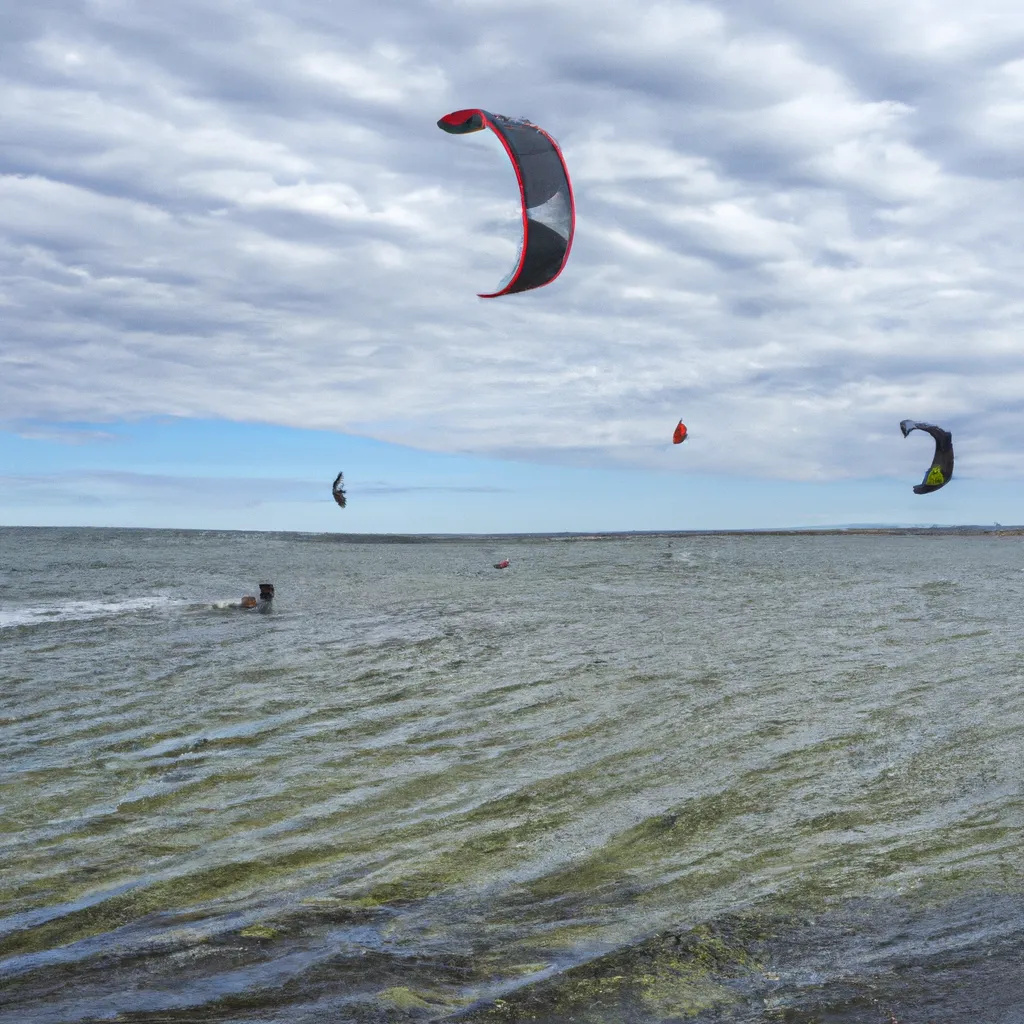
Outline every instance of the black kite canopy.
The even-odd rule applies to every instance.
[[[346,508],[347,500],[345,490],[343,484],[343,473],[339,472],[332,486],[332,495],[337,504],[342,508]]]
[[[919,494],[929,493],[941,489],[953,476],[954,457],[951,433],[939,427],[927,423],[904,420],[899,425],[905,439],[912,430],[921,430],[931,435],[935,441],[935,450],[932,462],[921,484],[914,486],[914,493]]]
[[[465,134],[489,128],[501,141],[513,164],[519,185],[522,204],[523,239],[517,264],[498,290],[492,293],[481,293],[481,297],[488,298],[534,289],[551,283],[561,272],[568,258],[575,227],[574,199],[567,169],[558,145],[548,133],[525,119],[515,119],[477,109],[464,109],[446,115],[437,122],[439,128],[453,134]]]

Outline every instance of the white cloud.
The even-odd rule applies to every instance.
[[[441,69],[427,65],[420,68],[403,48],[390,45],[377,45],[371,54],[359,56],[334,52],[311,52],[298,57],[297,64],[300,72],[337,88],[346,95],[356,99],[391,105],[428,100],[441,101],[447,86],[446,78]]]
[[[338,7],[319,3],[202,4],[52,3],[48,13],[0,0],[9,33],[0,46],[0,401],[9,420],[86,422],[160,414],[251,419],[352,431],[438,450],[472,451],[812,479],[905,472],[919,461],[897,433],[901,417],[945,420],[958,439],[958,473],[1019,473],[1024,387],[1019,290],[1024,193],[1019,176],[1024,70],[1012,47],[1024,39],[1024,12],[1012,3],[849,4],[834,9],[800,0],[698,4],[395,2]],[[578,229],[569,266],[553,287],[486,303],[474,295],[501,280],[515,256],[518,226],[514,177],[499,144],[487,135],[444,136],[433,123],[448,110],[477,105],[538,121],[560,140],[577,189]],[[692,427],[685,458],[666,465],[663,447],[679,415]]]

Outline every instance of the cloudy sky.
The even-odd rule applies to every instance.
[[[153,3],[136,0],[0,0],[0,522],[429,532],[697,528],[843,523],[1024,522],[1024,9],[1017,0],[845,0],[721,0],[715,4],[608,0],[272,0]],[[576,190],[577,232],[567,269],[550,288],[482,301],[515,261],[519,220],[514,172],[493,135],[448,136],[435,123],[447,111],[475,106],[536,121],[560,141]],[[943,423],[956,437],[957,480],[935,496],[912,495],[930,460],[931,439],[898,432],[903,417]],[[343,514],[329,499],[330,480],[344,468],[351,502]],[[668,442],[680,416],[692,438],[678,449]]]

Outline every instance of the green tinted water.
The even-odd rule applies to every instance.
[[[1024,576],[1018,541],[979,537],[699,537],[352,545],[324,537],[124,531],[0,530],[0,726],[0,1020],[68,1021],[137,1013],[140,1019],[396,1019],[443,1016],[482,998],[508,998],[526,981],[576,985],[571,967],[664,933],[685,934],[755,911],[771,935],[860,899],[901,900],[913,911],[1020,893],[1024,731],[1020,613]],[[696,1018],[734,1004],[755,960],[748,940],[722,936],[736,976],[714,979],[696,955],[644,971],[595,976],[583,1002],[592,1007],[628,982],[633,1016]],[[269,616],[224,607],[266,579],[279,594]]]

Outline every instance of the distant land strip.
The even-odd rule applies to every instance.
[[[24,526],[0,526],[0,532],[34,531],[152,533],[215,535],[235,534],[266,535],[338,543],[369,544],[394,544],[531,541],[546,540],[570,542],[707,537],[792,537],[815,536],[960,536],[1015,537],[1024,536],[1024,526],[985,526],[965,525],[943,526],[874,526],[683,530],[577,532],[573,531],[518,533],[351,533],[180,528],[172,527]]]
[[[887,526],[757,529],[635,531],[465,534],[309,534],[295,536],[323,536],[339,542],[352,543],[395,543],[544,540],[571,542],[700,537],[781,537],[862,535],[871,536],[990,536],[1011,537],[1024,536],[1024,526],[981,526],[960,525],[956,526],[906,527],[891,527]]]

